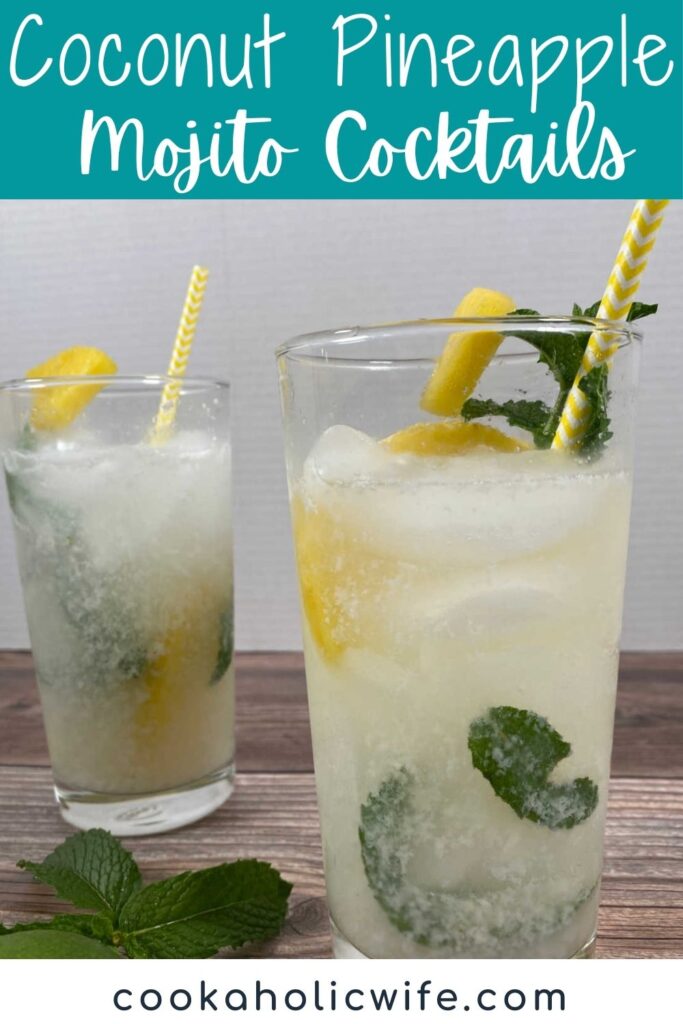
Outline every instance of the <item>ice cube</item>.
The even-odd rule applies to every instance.
[[[326,430],[321,436],[306,461],[304,472],[306,482],[313,486],[317,480],[332,485],[354,485],[359,486],[378,483],[392,471],[393,458],[378,442],[363,432],[344,425],[336,425]]]
[[[449,601],[445,594],[425,609],[433,632],[455,638],[470,639],[484,638],[488,642],[494,637],[517,633],[529,627],[540,630],[544,629],[547,623],[562,617],[564,604],[558,594],[549,589],[519,579],[493,582],[487,586],[476,587],[465,596],[461,594]]]
[[[313,503],[326,503],[337,519],[347,518],[351,535],[361,538],[364,545],[376,554],[420,566],[482,566],[528,556],[554,546],[601,519],[616,478],[590,471],[557,453],[540,451],[511,455],[485,451],[438,458],[392,454],[367,435],[346,426],[328,428],[309,456],[304,473],[304,492]]]

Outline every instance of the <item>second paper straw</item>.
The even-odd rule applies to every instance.
[[[152,436],[152,443],[162,443],[167,437],[175,421],[182,383],[182,379],[185,375],[200,313],[209,273],[207,267],[195,266],[192,272],[167,373],[169,378],[163,390],[158,412],[155,421]]]

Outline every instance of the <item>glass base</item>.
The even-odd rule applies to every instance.
[[[333,941],[333,956],[337,959],[351,959],[355,958],[364,959],[371,959],[367,955],[362,952],[349,941],[337,927],[334,921],[330,919]],[[585,959],[592,958],[594,954],[595,944],[595,935],[593,935],[579,950],[569,956],[568,959]]]
[[[55,795],[64,820],[80,829],[103,828],[117,836],[147,835],[169,831],[192,823],[210,814],[229,798],[234,788],[234,764],[232,763],[186,786],[154,793],[133,795],[109,794],[70,790],[55,782]]]

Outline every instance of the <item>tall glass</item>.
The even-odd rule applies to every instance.
[[[629,327],[592,321],[533,317],[525,319],[419,322],[308,335],[288,342],[278,352],[292,515],[302,604],[305,657],[328,898],[338,956],[396,957],[559,958],[590,955],[595,936],[610,763],[631,492],[632,426],[639,336]],[[531,435],[499,419],[483,420],[507,433],[446,453],[431,441],[411,451],[381,440],[417,421],[438,422],[419,409],[419,399],[448,338],[459,332],[502,332],[507,338],[480,381],[476,394],[489,400],[558,401],[557,383],[527,341],[550,335],[561,350],[594,330],[607,334],[614,347],[609,374],[609,422],[603,452],[588,459],[570,452],[526,447]]]
[[[0,385],[0,419],[2,454],[30,634],[58,802],[66,820],[80,827],[100,826],[120,835],[165,831],[200,818],[219,806],[231,794],[234,750],[233,600],[228,385],[214,381],[183,381],[174,432],[164,444],[151,443],[150,432],[166,380],[162,378],[72,378],[18,381]],[[40,431],[31,426],[36,403],[61,402],[77,386],[93,389],[101,388],[72,424],[60,430]]]

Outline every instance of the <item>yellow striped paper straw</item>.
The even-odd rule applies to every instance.
[[[172,379],[167,382],[163,390],[151,437],[151,443],[160,444],[167,439],[175,420],[181,389],[182,379],[185,375],[200,313],[209,274],[208,269],[200,266],[195,266],[192,271],[167,374]]]
[[[628,314],[662,222],[664,210],[669,200],[642,199],[636,203],[598,310],[596,318],[614,321],[624,320]],[[572,447],[581,438],[590,401],[578,385],[581,378],[593,368],[604,363],[611,356],[613,335],[597,331],[591,334],[584,353],[581,366],[566,401],[558,428],[552,443],[553,449],[564,449]]]

